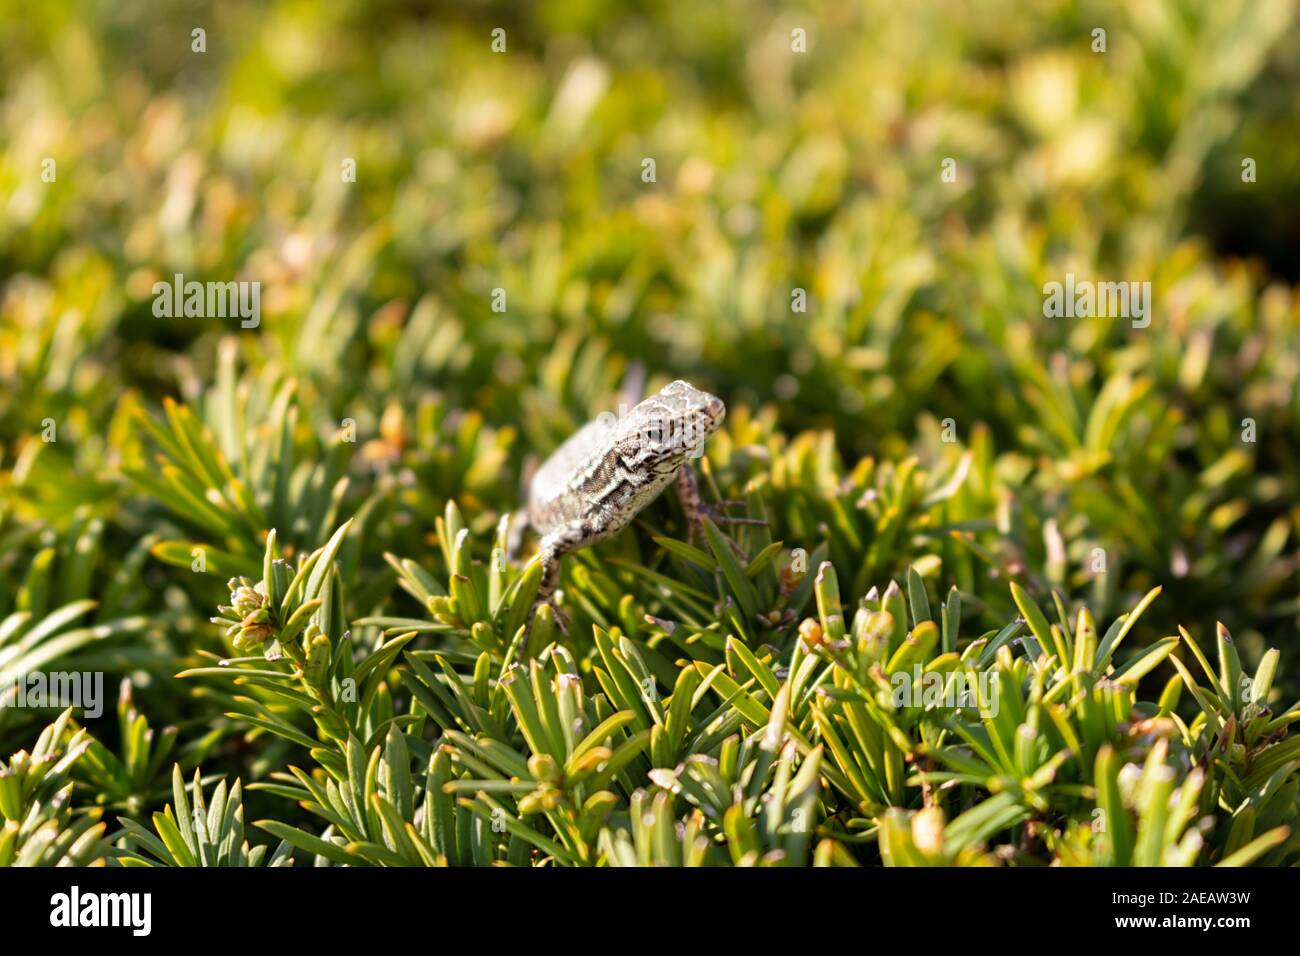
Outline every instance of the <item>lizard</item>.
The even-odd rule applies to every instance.
[[[717,516],[703,503],[688,460],[701,454],[703,444],[721,426],[726,410],[722,400],[679,379],[635,406],[624,416],[603,415],[585,425],[561,445],[534,473],[521,517],[541,536],[539,550],[542,572],[539,590],[529,614],[529,623],[540,606],[551,603],[558,586],[561,561],[565,555],[611,537],[624,528],[670,484],[675,482],[693,537],[707,515],[720,522],[762,524],[756,519]]]

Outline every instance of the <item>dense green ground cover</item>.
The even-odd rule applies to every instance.
[[[1294,251],[1300,241],[1299,30],[1291,2],[774,4],[752,2],[596,4],[226,3],[194,7],[57,2],[0,8],[0,689],[33,672],[103,671],[110,700],[101,720],[30,707],[0,710],[0,862],[331,863],[1296,863],[1300,585],[1300,322]],[[524,633],[537,565],[501,560],[499,519],[518,503],[521,473],[592,416],[611,408],[634,360],[659,384],[680,376],[725,397],[730,414],[700,465],[708,498],[743,498],[767,526],[689,544],[678,507],[665,498],[626,533],[566,563],[567,636],[545,616]],[[1150,325],[1115,317],[1045,318],[1043,286],[1067,276],[1152,283]],[[178,274],[195,281],[260,281],[260,321],[156,315],[154,285]],[[960,687],[997,688],[997,705],[949,706]]]

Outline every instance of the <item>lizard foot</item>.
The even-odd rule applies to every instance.
[[[735,517],[725,514],[724,509],[745,506],[747,502],[724,499],[716,506],[704,501],[700,493],[697,481],[690,467],[683,467],[678,473],[676,480],[678,494],[687,522],[688,543],[693,545],[697,537],[703,538],[704,524],[706,517],[716,525],[766,525],[766,520],[744,517]],[[734,552],[745,561],[748,557],[728,535],[727,539]]]
[[[736,517],[723,514],[714,513],[706,515],[712,520],[715,525],[742,525],[765,526],[769,523],[763,519],[757,519],[746,517]]]
[[[722,512],[719,508],[699,500],[688,512],[688,543],[693,545],[697,537],[704,539],[704,522],[706,518],[718,526],[731,525],[746,525],[755,526],[768,524],[766,520],[743,517],[733,517]],[[725,536],[733,551],[743,560],[748,560],[748,556],[730,536]],[[721,506],[726,507],[731,502],[723,502]]]
[[[537,612],[544,606],[548,606],[551,610],[556,628],[565,637],[569,637],[569,627],[573,617],[552,600],[539,600],[530,611],[527,627],[527,634],[531,636]]]

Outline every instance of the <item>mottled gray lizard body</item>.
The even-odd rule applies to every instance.
[[[726,412],[721,400],[679,379],[619,417],[609,414],[589,423],[572,436],[538,470],[531,481],[527,509],[527,521],[541,536],[542,581],[535,606],[550,602],[558,583],[560,560],[566,554],[609,537],[623,529],[675,479],[679,481],[688,515],[695,522],[701,503],[686,461],[698,454],[704,442],[717,430]]]

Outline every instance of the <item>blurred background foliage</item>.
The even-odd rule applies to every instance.
[[[214,748],[245,777],[281,768],[282,753],[228,740],[218,690],[180,691],[172,675],[221,640],[208,621],[230,575],[256,574],[271,526],[288,557],[317,549],[346,517],[355,521],[342,553],[351,618],[414,611],[385,552],[446,575],[452,566],[436,524],[452,500],[481,543],[519,498],[520,475],[586,420],[614,406],[629,363],[643,362],[655,384],[680,376],[727,399],[728,426],[710,448],[710,478],[732,498],[760,488],[776,541],[833,560],[849,604],[916,565],[938,595],[956,583],[970,615],[998,628],[1013,614],[1008,579],[1046,603],[1051,590],[1109,620],[1161,585],[1134,643],[1224,621],[1252,670],[1270,644],[1283,649],[1283,685],[1296,686],[1300,619],[1300,305],[1294,285],[1300,231],[1300,27],[1290,0],[770,3],[749,0],[534,4],[375,2],[177,3],[3,0],[0,18],[0,614],[42,615],[84,601],[45,631],[47,640],[81,627],[61,652],[132,680],[132,710],[181,729],[186,773]],[[260,281],[261,327],[240,330],[238,319],[155,317],[151,287],[177,273],[198,281]],[[1114,318],[1043,318],[1043,284],[1076,277],[1153,283],[1150,327]],[[158,439],[181,413],[206,429],[249,493],[242,499]],[[589,616],[603,623],[600,582],[572,574]],[[39,723],[5,718],[5,743],[30,744]],[[176,487],[207,489],[208,510],[178,504]],[[601,552],[629,559],[650,541],[617,540]],[[793,289],[806,290],[807,312],[791,311]],[[956,182],[940,179],[943,159],[956,159]],[[1242,159],[1255,160],[1256,182],[1242,182]]]

